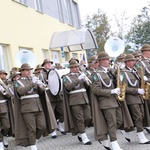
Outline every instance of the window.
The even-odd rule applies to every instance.
[[[62,4],[61,0],[57,0],[58,11],[59,17],[59,21],[63,22],[64,21],[63,14],[63,9],[62,11],[63,7],[62,9]]]
[[[81,22],[80,24],[79,12],[77,3],[73,2],[73,10],[74,14],[73,12],[74,16],[73,15],[75,22],[74,26],[77,26],[75,27],[80,28],[81,24],[80,26]]]
[[[13,0],[15,1],[25,5],[27,5],[27,4],[26,0]]]
[[[44,49],[42,50],[43,56],[43,60],[49,58],[48,56],[49,56],[48,50]]]
[[[68,61],[69,57],[69,53],[68,52],[64,52],[64,57],[65,61]]]
[[[42,3],[42,1],[40,0],[34,0],[35,4],[35,9],[40,12],[43,12]]]
[[[73,25],[72,15],[71,6],[71,1],[69,0],[64,0],[65,9],[66,13],[67,21],[68,24]]]
[[[72,58],[73,58],[77,59],[78,57],[77,58],[77,53],[72,53]]]
[[[6,71],[8,74],[10,70],[10,64],[9,59],[10,61],[8,53],[8,46],[6,45],[0,45],[0,70],[2,70],[2,69]]]

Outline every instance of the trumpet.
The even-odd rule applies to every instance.
[[[92,83],[92,81],[84,74],[86,73],[84,73],[80,71],[79,70],[80,75],[83,75],[84,77],[84,79],[87,84],[87,85],[91,85]]]

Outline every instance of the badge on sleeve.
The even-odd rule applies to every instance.
[[[93,77],[93,81],[96,81],[98,79],[97,74],[94,74]]]
[[[64,83],[65,81],[66,83],[67,79],[64,75],[63,80]]]
[[[15,85],[16,89],[18,87],[18,83],[16,81]]]

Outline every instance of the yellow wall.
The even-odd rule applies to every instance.
[[[56,19],[49,16],[45,14],[40,13],[33,9],[29,7],[27,7],[11,0],[1,0],[0,3],[0,44],[6,44],[10,45],[9,47],[10,53],[9,55],[10,59],[11,67],[15,66],[15,56],[19,51],[19,47],[24,47],[33,49],[33,51],[36,56],[37,60],[37,64],[42,63],[43,59],[41,56],[42,56],[42,49],[49,49],[49,45],[52,34],[56,31],[62,31],[66,30],[75,29],[74,28],[66,24],[60,22]],[[50,51],[49,52],[49,58],[51,58]],[[81,53],[83,52],[78,52]]]

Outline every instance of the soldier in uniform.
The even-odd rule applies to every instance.
[[[144,94],[144,89],[142,88],[140,88],[140,77],[138,72],[137,69],[134,68],[136,62],[136,58],[131,54],[127,54],[125,58],[125,65],[126,65],[123,72],[123,82],[126,83],[127,87],[126,92],[126,103],[128,107],[130,114],[133,120],[135,126],[137,130],[137,134],[139,141],[140,144],[150,144],[150,142],[145,136],[143,132],[143,126],[144,110],[143,99],[139,96]]]
[[[138,69],[139,69],[140,66],[143,67],[145,76],[144,75],[144,80],[148,82],[150,82],[150,45],[149,44],[145,44],[141,47],[140,51],[141,50],[142,55],[141,60],[136,63],[137,70]],[[150,113],[150,99],[144,102],[147,103],[149,110]],[[145,128],[148,133],[150,134],[150,127],[147,127]]]
[[[84,144],[86,145],[90,145],[92,144],[90,140],[88,138],[86,134],[85,128],[89,123],[89,122],[91,119],[91,111],[90,109],[88,97],[86,91],[86,87],[88,87],[88,86],[85,80],[85,75],[79,73],[79,64],[77,60],[75,59],[71,59],[69,62],[70,73],[67,74],[63,76],[63,81],[64,89],[63,87],[64,101],[64,106],[65,130],[72,133],[72,135],[78,135],[78,140]]]
[[[86,71],[85,69],[85,74],[89,79],[91,82],[92,83],[92,75],[95,71],[96,73],[97,67],[98,69],[98,64],[99,64],[97,60],[97,56],[95,55],[93,56],[91,56],[88,61],[88,66]],[[92,111],[92,96],[91,98],[92,93],[92,89],[90,88],[92,88],[92,84],[91,84],[87,90],[88,98],[89,98],[89,102],[91,109],[91,113]],[[89,127],[94,125],[93,124],[92,118],[89,124]]]
[[[47,89],[47,93],[49,97],[50,102],[54,113],[56,117],[56,121],[58,118],[58,130],[64,135],[66,135],[66,131],[65,133],[63,125],[64,120],[63,107],[63,99],[61,97],[63,96],[59,95],[55,96],[50,93],[50,89]],[[52,67],[53,62],[48,59],[45,59],[42,64],[43,68],[44,66],[43,72],[40,73],[39,78],[44,84],[48,85],[48,75],[49,71],[53,68]],[[55,129],[51,134],[51,136],[53,139],[57,138],[57,133]],[[59,112],[59,116],[58,114]]]
[[[117,57],[117,61],[116,65],[120,67],[121,70],[123,70],[125,66],[124,59],[126,55],[125,54],[121,54]]]
[[[88,67],[87,71],[88,69],[87,73],[88,72],[87,76],[91,79],[93,78],[90,77],[92,73],[95,72],[98,67],[98,65],[97,56],[95,55],[93,56],[91,56],[88,62]],[[89,74],[90,76],[88,76]]]
[[[7,149],[8,145],[8,141],[7,137],[9,132],[10,126],[9,113],[8,108],[8,104],[7,102],[10,98],[10,94],[7,87],[2,80],[3,78],[2,79],[2,74],[5,74],[3,70],[1,70],[0,86],[0,125],[1,123],[0,127],[1,125],[0,130],[1,128],[0,133],[0,150],[4,150],[4,145]]]
[[[24,123],[24,127],[25,125],[27,129],[27,140],[29,147],[30,145],[31,150],[37,150],[36,143],[36,139],[39,139],[44,133],[46,129],[46,123],[44,114],[41,102],[39,96],[39,87],[41,83],[36,80],[32,80],[31,75],[31,70],[34,68],[31,68],[29,64],[25,63],[26,64],[22,64],[20,69],[21,75],[21,77],[16,81],[15,86],[16,96],[15,103],[17,103],[17,97],[18,98],[20,106],[21,107],[17,108],[17,104],[15,106],[15,110],[16,108],[18,112],[20,108],[20,112],[22,115]],[[17,127],[17,123],[18,125],[19,121],[17,121],[16,127],[17,133],[16,131],[16,136],[23,134],[26,134],[24,133],[23,132],[23,126],[19,126],[18,128],[22,128],[18,134],[18,132]],[[17,139],[19,137],[16,137],[16,141]],[[25,136],[24,139],[26,138]]]
[[[17,71],[10,71],[10,77],[9,77],[11,81],[11,85],[10,83],[8,88],[12,97],[14,96],[14,82],[20,78],[21,74],[21,72]]]
[[[109,65],[109,59],[110,59],[109,55],[105,52],[100,52],[98,56],[99,66],[96,73],[93,74],[93,81],[92,85],[93,95],[93,115],[94,121],[95,139],[98,140],[103,145],[105,149],[110,150],[108,138],[108,134],[109,135],[111,144],[113,150],[122,150],[119,145],[117,141],[116,132],[117,128],[119,128],[123,123],[123,118],[121,108],[119,105],[119,103],[116,98],[116,95],[120,94],[120,88],[115,88],[115,86],[111,77],[108,69]]]
[[[8,75],[5,70],[0,70],[0,76],[1,80],[6,84],[4,85],[8,85],[7,80],[7,75]]]
[[[139,62],[140,60],[141,62],[141,53],[139,51],[135,51],[131,54],[136,58],[136,62],[135,66],[137,69],[137,66],[136,66]]]

